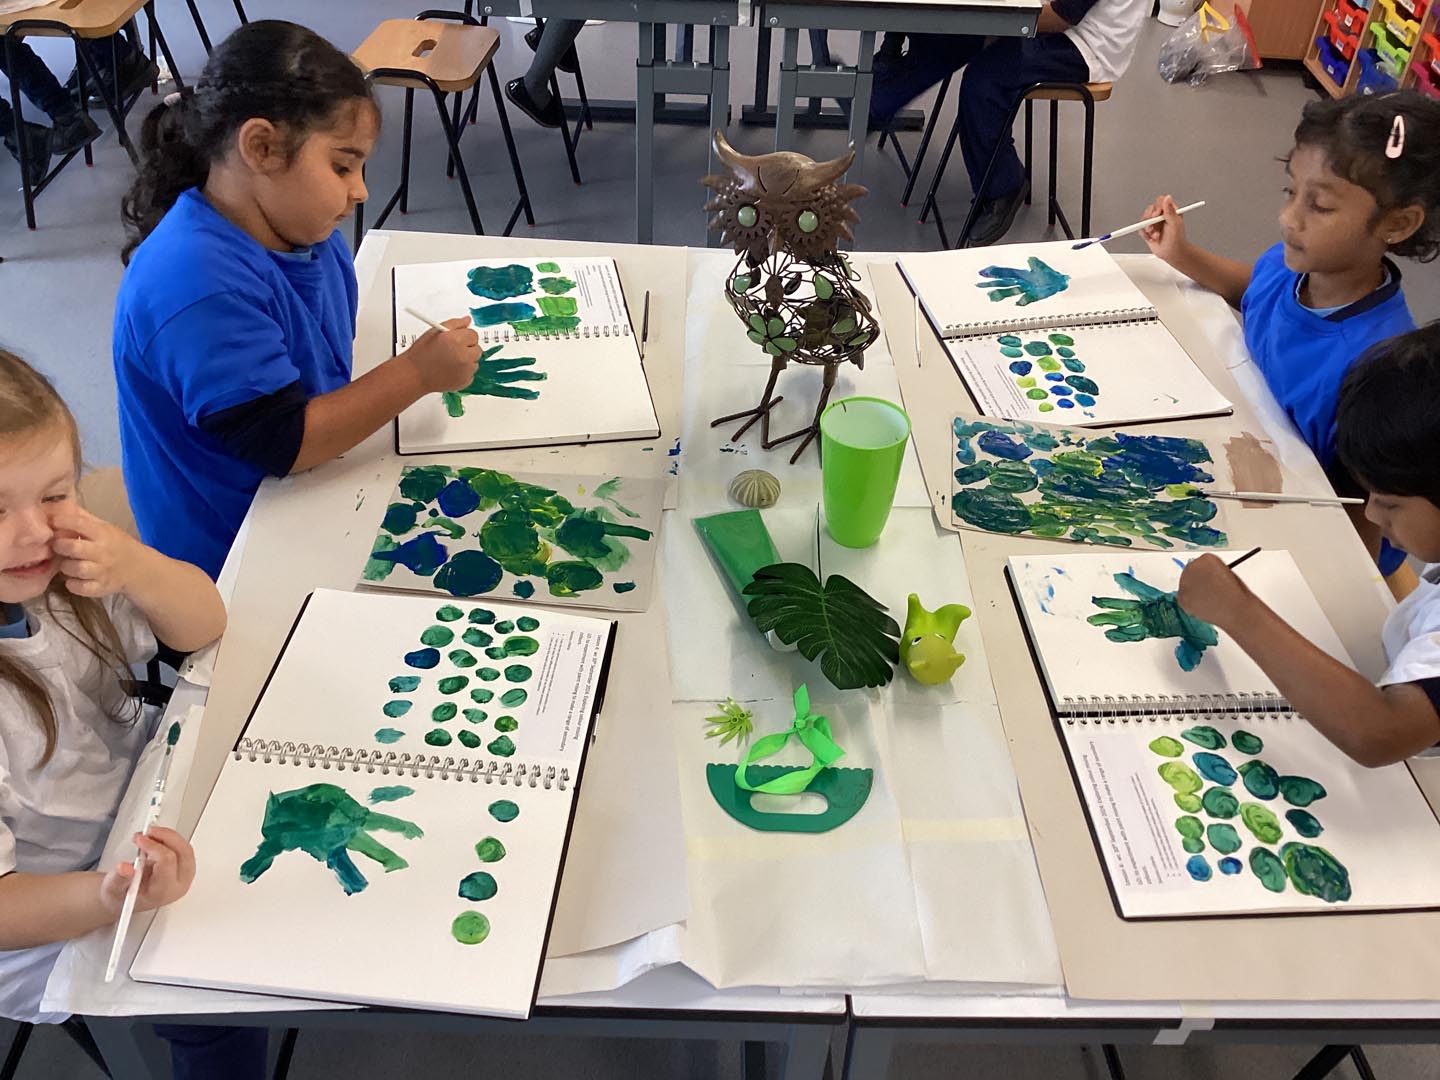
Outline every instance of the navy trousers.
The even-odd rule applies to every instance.
[[[987,43],[983,37],[951,35],[910,35],[908,53],[900,60],[877,68],[871,106],[871,126],[884,128],[907,103],[963,67],[959,98],[960,144],[973,191],[987,200],[1011,195],[1023,185],[1024,173],[1007,119],[1011,108],[1025,87],[1043,81],[1088,82],[1088,64],[1065,34],[1042,34],[1032,38],[1002,37]],[[989,161],[997,146],[1002,148],[986,192],[978,191]]]
[[[261,1027],[232,1027],[156,1024],[154,1030],[170,1044],[173,1080],[264,1080],[267,1067],[268,1029]]]

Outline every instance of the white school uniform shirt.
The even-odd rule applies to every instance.
[[[1090,82],[1114,82],[1122,76],[1133,58],[1139,33],[1152,7],[1152,0],[1098,0],[1079,22],[1065,32],[1087,63]]]
[[[118,681],[65,627],[80,632],[72,612],[59,601],[52,615],[42,600],[25,606],[31,635],[24,638],[0,638],[0,654],[22,660],[35,672],[50,694],[59,731],[53,756],[43,768],[34,768],[44,752],[44,737],[39,721],[12,687],[0,684],[0,875],[16,872],[50,874],[93,868],[100,856],[139,755],[150,736],[156,716],[150,714],[125,724],[112,718],[133,713]],[[0,952],[0,1016],[31,1022],[57,1022],[65,1016],[40,1013],[39,1005],[61,943],[24,950]],[[128,663],[143,663],[156,653],[156,641],[145,617],[126,599],[115,595],[102,600],[115,625]]]
[[[1418,586],[1389,614],[1382,628],[1382,643],[1389,666],[1378,682],[1379,686],[1407,683],[1440,678],[1440,564],[1429,564],[1423,568]],[[1424,757],[1440,755],[1440,746],[1425,752]]]

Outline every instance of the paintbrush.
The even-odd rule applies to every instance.
[[[105,973],[105,983],[113,982],[121,954],[133,916],[140,889],[145,858],[143,852],[137,852],[132,864],[133,872],[125,897]],[[177,721],[172,723],[166,734],[164,754],[153,786],[150,800],[141,833],[145,835],[158,819],[174,754],[181,732],[181,724]]]
[[[1232,561],[1226,564],[1229,569],[1233,570],[1252,557],[1261,551],[1261,547],[1256,546]]]
[[[429,326],[431,328],[442,333],[447,332],[449,328],[422,314],[413,308],[406,306],[403,310],[408,314]]]
[[[639,358],[643,361],[649,334],[650,310],[651,293],[648,289],[645,294],[642,318],[642,323],[639,346]]]
[[[1092,245],[1133,234],[1145,228],[1164,222],[1166,216],[1160,215],[1136,223],[1092,239],[1083,240],[1072,245],[1072,250],[1080,250]],[[1178,209],[1177,214],[1182,215],[1207,205],[1202,200]]]
[[[1330,495],[1312,495],[1266,492],[1252,491],[1217,491],[1195,488],[1195,492],[1203,497],[1279,503],[1295,503],[1330,506],[1347,505],[1363,505],[1365,500],[1361,498],[1345,497]]]

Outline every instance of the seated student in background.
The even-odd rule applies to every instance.
[[[1152,8],[1151,0],[1047,0],[1040,12],[1036,35],[1030,38],[923,34],[909,35],[909,51],[896,59],[893,46],[877,55],[869,126],[884,130],[901,108],[954,72],[965,67],[959,93],[960,143],[972,190],[983,203],[969,246],[996,244],[1009,229],[1029,190],[1007,119],[1023,88],[1041,81],[1112,82],[1119,79],[1129,65],[1141,27]],[[1002,150],[985,192],[979,190],[988,164],[998,145]]]
[[[286,22],[262,21],[239,28],[216,49],[192,92],[169,97],[146,118],[142,137],[143,167],[122,209],[133,238],[125,252],[129,264],[118,295],[113,337],[124,476],[142,539],[166,553],[217,574],[261,480],[314,467],[352,448],[426,393],[463,388],[473,380],[480,351],[467,317],[422,336],[409,350],[350,381],[358,290],[349,248],[337,227],[367,195],[360,171],[378,136],[380,115],[363,74],[350,58],[310,30]]]
[[[23,133],[15,130],[15,119],[9,101],[0,97],[0,138],[13,157],[19,160],[19,142],[23,137],[32,186],[38,184],[47,173],[52,155],[63,156],[79,150],[100,136],[102,129],[78,106],[76,93],[66,91],[38,54],[23,39],[12,42],[13,60],[4,48],[0,48],[0,70],[22,93],[51,120],[51,127],[25,121]]]
[[[1331,468],[1335,457],[1334,418],[1339,387],[1350,365],[1371,345],[1415,326],[1403,295],[1400,269],[1389,254],[1430,261],[1440,254],[1440,103],[1409,90],[1393,94],[1314,102],[1305,107],[1286,165],[1287,185],[1279,220],[1281,239],[1253,264],[1224,258],[1190,243],[1173,199],[1167,194],[1151,204],[1142,217],[1165,215],[1165,222],[1142,232],[1152,252],[1197,283],[1216,292],[1243,313],[1246,346],[1274,396],[1324,467]],[[1356,523],[1387,577],[1404,563],[1404,552],[1382,541],[1357,513]]]
[[[579,61],[573,44],[585,25],[585,20],[550,18],[543,25],[528,31],[524,38],[535,54],[524,76],[509,81],[505,88],[506,97],[518,108],[539,125],[550,128],[559,128],[564,121],[564,104],[556,99],[550,86],[556,68],[572,73],[579,72]]]
[[[1235,639],[1272,680],[1286,699],[1334,744],[1360,764],[1373,767],[1400,761],[1440,744],[1440,564],[1440,524],[1440,410],[1440,322],[1378,345],[1349,369],[1339,394],[1335,439],[1340,460],[1369,492],[1365,514],[1389,539],[1427,563],[1419,587],[1390,613],[1381,632],[1388,668],[1375,686],[1307,641],[1250,592],[1239,575],[1210,553],[1188,563],[1180,579],[1178,602],[1188,613],[1212,623]]]

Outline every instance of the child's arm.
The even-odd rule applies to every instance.
[[[0,877],[0,910],[6,914],[0,921],[0,950],[24,949],[72,939],[117,921],[134,868],[128,859],[108,872],[84,871],[49,875],[13,873]],[[135,909],[142,911],[162,906],[183,897],[194,878],[195,868],[193,849],[183,837],[169,829],[153,826],[148,835],[136,834],[135,840],[147,858]]]
[[[1375,767],[1401,761],[1440,742],[1440,718],[1425,692],[1410,683],[1377,687],[1305,639],[1249,590],[1237,575],[1212,553],[1189,562],[1181,577],[1177,601],[1191,615],[1210,622],[1229,634],[1266,673],[1289,703],[1338,748],[1363,766]]]
[[[119,592],[124,594],[145,616],[157,638],[178,651],[188,652],[215,641],[225,629],[226,613],[218,591],[207,575],[195,566],[166,557],[71,501],[59,505],[51,516],[51,526],[57,534],[52,545],[68,590],[75,595],[97,598]]]
[[[1183,219],[1173,198],[1163,194],[1145,210],[1141,220],[1164,215],[1165,222],[1142,229],[1141,234],[1153,254],[1200,285],[1221,295],[1231,307],[1238,309],[1253,272],[1253,265],[1222,257],[1188,242]]]
[[[479,357],[479,338],[466,317],[446,321],[447,332],[429,330],[409,349],[338,390],[311,399],[306,407],[303,440],[291,470],[292,474],[320,465],[353,448],[426,394],[463,389],[473,381]]]

